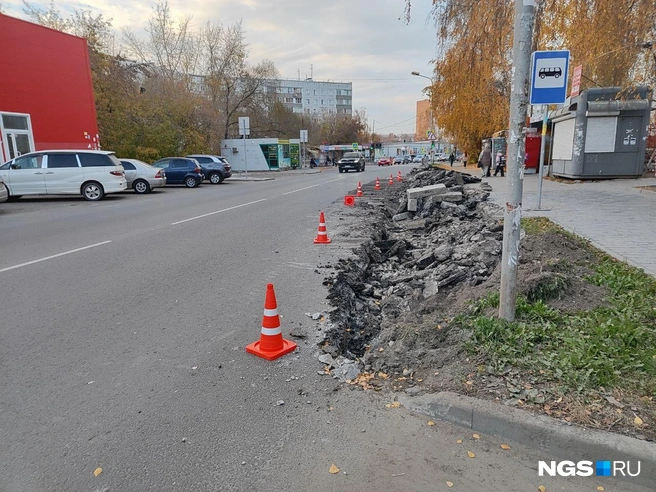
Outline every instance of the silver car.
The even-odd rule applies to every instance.
[[[0,179],[0,203],[7,201],[9,195],[6,187],[2,178],[1,176]]]
[[[153,167],[151,165],[136,159],[120,159],[124,169],[128,188],[132,188],[136,193],[141,194],[149,193],[153,188],[164,187],[167,181],[165,171],[162,169]]]

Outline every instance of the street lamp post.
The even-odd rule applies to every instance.
[[[434,162],[435,151],[434,148],[434,124],[433,101],[433,91],[434,81],[431,77],[421,74],[416,71],[412,71],[411,74],[412,75],[420,77],[425,78],[431,81],[431,86],[429,94],[430,114],[430,121],[431,143],[431,166]]]

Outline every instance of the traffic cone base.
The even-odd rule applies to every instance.
[[[344,205],[347,206],[351,206],[351,207],[355,206],[355,197],[351,195],[346,195],[344,198]]]
[[[283,338],[282,341],[282,346],[279,350],[269,351],[262,350],[260,347],[260,340],[246,346],[246,350],[247,352],[265,359],[270,361],[292,352],[296,349],[297,345],[295,342],[290,341]]]
[[[266,293],[260,340],[246,346],[246,351],[252,354],[268,360],[273,360],[282,356],[295,350],[297,346],[296,343],[286,340],[282,337],[282,333],[273,284],[267,284],[267,289]]]

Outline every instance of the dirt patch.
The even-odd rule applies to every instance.
[[[355,250],[353,257],[339,261],[336,276],[326,279],[334,311],[330,314],[331,326],[321,344],[322,350],[333,357],[343,356],[358,363],[361,373],[356,376],[352,371],[346,380],[355,389],[386,389],[414,394],[448,390],[533,410],[567,421],[647,439],[655,439],[654,426],[634,427],[631,415],[641,415],[650,421],[656,417],[652,398],[621,394],[619,390],[599,388],[598,392],[580,393],[563,391],[558,381],[539,373],[515,368],[510,364],[490,366],[487,358],[468,347],[472,334],[457,318],[478,308],[482,314],[494,315],[497,309],[489,304],[475,307],[477,302],[494,296],[499,291],[502,230],[498,207],[487,202],[488,193],[477,178],[451,171],[426,169],[413,173],[403,184],[374,192],[365,184],[365,199],[357,202],[358,213],[366,219],[372,237]],[[519,295],[562,313],[578,313],[604,306],[609,290],[590,281],[598,261],[595,252],[581,239],[557,230],[523,232],[517,282]],[[415,203],[408,203],[405,190],[443,183],[450,201],[424,196]],[[364,221],[352,215],[354,230],[362,230]]]

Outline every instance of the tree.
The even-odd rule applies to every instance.
[[[482,139],[507,126],[512,62],[512,28],[514,21],[514,0],[432,0],[440,50],[435,65],[433,108],[438,126],[462,148],[472,155],[478,151]],[[656,9],[652,0],[546,0],[538,3],[534,36],[534,49],[570,49],[573,64],[583,64],[584,88],[593,84],[627,87],[650,81],[656,65],[656,58],[651,59],[649,51],[643,48],[645,42],[656,38]],[[411,0],[405,0],[407,21],[411,12]]]

